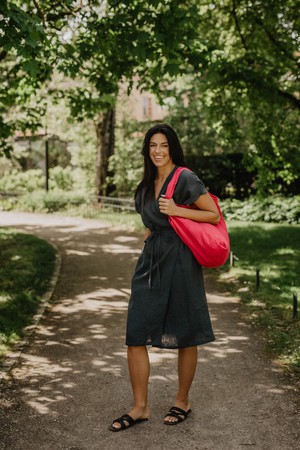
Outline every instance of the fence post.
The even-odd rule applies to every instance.
[[[293,319],[296,319],[298,315],[298,301],[296,293],[293,293]]]
[[[234,265],[234,256],[233,251],[230,251],[230,267],[233,267]]]
[[[260,269],[256,269],[256,291],[260,290],[259,289],[260,283]]]
[[[49,143],[48,138],[46,135],[45,146],[45,189],[47,193],[49,190]]]
[[[233,267],[234,265],[234,261],[236,261],[234,260],[239,261],[239,258],[235,255],[233,251],[230,251],[230,266]]]

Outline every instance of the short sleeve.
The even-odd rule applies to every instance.
[[[190,205],[194,203],[199,197],[207,192],[203,183],[194,172],[189,171],[185,170],[180,174],[174,193],[173,198],[175,202],[179,204]]]

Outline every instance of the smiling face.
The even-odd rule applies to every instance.
[[[155,133],[157,134],[152,135],[150,139],[150,143],[149,154],[150,158],[154,165],[158,168],[163,168],[172,167],[173,163],[170,156],[169,149],[169,144],[167,138],[164,134],[160,133]]]

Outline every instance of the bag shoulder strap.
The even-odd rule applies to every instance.
[[[166,193],[165,196],[166,199],[170,199],[173,197],[174,191],[180,175],[182,171],[186,170],[190,172],[192,172],[191,170],[186,167],[178,167],[174,173],[167,187]],[[222,220],[225,224],[222,212],[218,203],[218,197],[208,192],[208,193],[215,203],[217,207],[221,217],[221,222]]]
[[[171,199],[173,196],[174,191],[180,175],[182,171],[186,170],[191,172],[191,170],[185,167],[178,167],[174,173],[167,187],[166,193],[165,196],[166,199]]]

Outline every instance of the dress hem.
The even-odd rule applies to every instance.
[[[158,344],[152,344],[151,342],[139,344],[128,344],[126,341],[125,345],[128,346],[136,347],[139,346],[143,346],[159,348],[164,349],[177,349],[186,348],[208,344],[215,341],[217,339],[215,338],[211,338],[211,339],[188,345],[180,346],[165,346]]]

